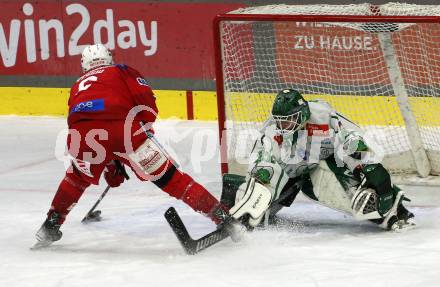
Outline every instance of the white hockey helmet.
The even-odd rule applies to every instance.
[[[93,44],[95,45],[90,45],[85,48],[82,53],[81,62],[82,71],[85,72],[93,68],[101,66],[109,65],[113,64],[112,54],[104,45],[100,44]]]

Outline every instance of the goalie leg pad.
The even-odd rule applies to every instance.
[[[406,210],[402,205],[402,202],[405,197],[402,190],[398,189],[391,207],[385,214],[381,214],[378,210],[378,197],[377,192],[372,189],[366,188],[360,188],[355,194],[352,201],[353,207],[353,212],[356,219],[361,220],[371,220],[377,224],[382,228],[387,230],[400,231],[406,229],[412,228],[415,226],[414,215]]]
[[[358,220],[365,220],[378,219],[382,217],[377,210],[377,196],[376,192],[372,189],[366,188],[359,188],[355,193],[352,199],[352,206],[353,216]]]
[[[320,203],[333,209],[345,212],[349,214],[353,214],[352,209],[351,201],[353,194],[350,189],[345,189],[341,184],[333,171],[329,167],[326,161],[320,161],[319,166],[314,169],[310,174],[310,178],[313,186],[313,193],[318,201]]]
[[[403,229],[398,226],[399,220],[397,216],[398,208],[401,203],[402,203],[404,196],[404,192],[400,189],[395,197],[395,199],[393,205],[389,211],[384,215],[384,219],[382,223],[378,226],[387,230],[394,230]]]
[[[354,186],[355,180],[347,174],[344,179],[345,182],[350,182],[345,189],[338,179],[336,174],[330,168],[327,162],[321,161],[319,165],[310,175],[313,185],[313,190],[319,202],[331,208],[345,212],[352,215],[356,220],[365,220],[378,219],[382,217],[377,210],[377,194],[375,190],[368,188]],[[359,185],[358,181],[355,182]]]

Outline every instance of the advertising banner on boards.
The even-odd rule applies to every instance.
[[[213,79],[215,75],[213,61],[212,20],[214,16],[244,6],[240,4],[202,3],[158,3],[103,1],[2,1],[0,12],[0,75],[68,76],[80,73],[80,54],[86,44],[101,42],[114,51],[116,61],[137,67],[146,77],[163,78]]]

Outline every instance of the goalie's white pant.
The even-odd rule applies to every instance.
[[[376,193],[374,190],[367,188],[358,188],[355,186],[345,190],[338,180],[334,172],[332,172],[325,161],[320,161],[320,165],[311,172],[310,176],[313,186],[313,192],[318,199],[319,203],[331,208],[344,212],[354,217],[359,220],[377,219],[382,217],[377,211],[376,205],[377,199]]]

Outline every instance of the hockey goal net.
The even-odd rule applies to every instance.
[[[294,88],[302,92],[306,99],[323,99],[330,103],[335,109],[355,122],[379,143],[385,152],[384,164],[395,174],[417,174],[423,177],[440,174],[440,19],[440,6],[427,6],[390,3],[378,6],[368,4],[350,5],[276,5],[240,9],[217,17],[214,22],[215,35],[219,126],[222,142],[222,172],[242,172],[261,125],[269,117],[274,95],[282,89]]]

